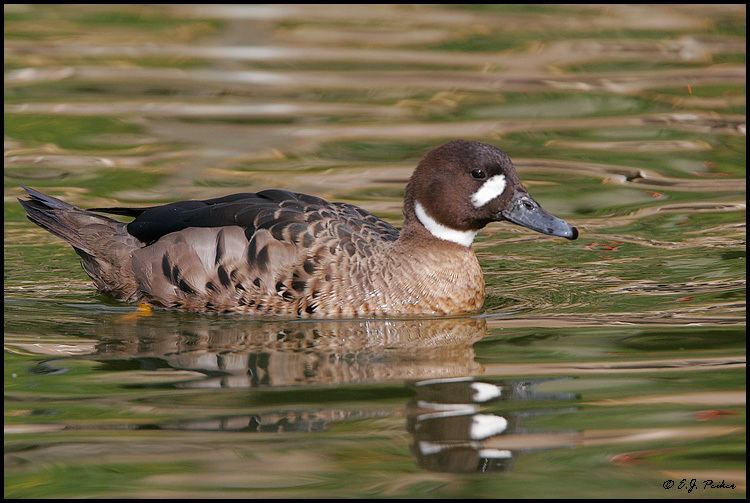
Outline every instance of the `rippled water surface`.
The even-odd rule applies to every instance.
[[[180,6],[5,6],[4,350],[5,375],[5,496],[21,497],[681,497],[697,479],[691,497],[745,497],[745,274],[746,72],[744,6],[348,6]],[[85,207],[151,204],[279,187],[357,204],[400,226],[404,183],[424,151],[452,138],[479,139],[507,150],[533,196],[548,210],[578,225],[582,238],[568,243],[505,224],[491,224],[474,243],[485,273],[488,294],[483,316],[426,320],[355,320],[300,322],[140,311],[97,294],[69,247],[25,219],[16,199],[26,184]]]

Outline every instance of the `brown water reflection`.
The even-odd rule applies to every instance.
[[[136,320],[104,325],[96,331],[99,340],[89,356],[98,361],[155,359],[172,368],[206,374],[206,378],[181,384],[185,386],[209,387],[288,386],[307,384],[321,384],[326,385],[399,380],[476,374],[481,370],[474,360],[473,344],[487,334],[485,319],[387,320],[324,322],[245,322],[241,320],[217,321],[210,318],[183,320],[179,316],[165,320],[160,317],[151,322],[136,315]],[[35,345],[34,352],[41,352],[41,346]]]

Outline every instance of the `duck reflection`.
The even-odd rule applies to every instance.
[[[510,412],[498,414],[482,413],[479,407],[488,402],[526,400],[573,399],[575,395],[568,393],[539,393],[536,389],[537,385],[548,380],[528,381],[505,381],[498,383],[480,382],[471,377],[461,377],[417,381],[413,386],[415,394],[408,407],[407,428],[414,438],[412,449],[420,466],[430,470],[443,472],[506,471],[512,466],[513,454],[511,450],[484,447],[483,441],[503,434],[522,433],[521,419],[530,412]],[[537,410],[537,414],[546,412]]]
[[[510,424],[507,418],[499,415],[478,413],[477,404],[490,401],[503,395],[503,387],[488,383],[474,381],[472,377],[421,380],[414,384],[415,397],[410,403],[407,419],[407,429],[413,436],[412,450],[421,466],[430,470],[451,472],[486,471],[488,467],[507,469],[512,459],[511,451],[483,449],[480,441],[505,432]]]
[[[515,451],[484,445],[487,441],[504,435],[523,433],[522,419],[535,412],[498,412],[504,401],[572,399],[570,395],[541,393],[536,389],[543,380],[487,382],[470,377],[483,374],[482,366],[476,362],[473,345],[487,335],[486,321],[481,318],[317,321],[254,321],[169,314],[100,320],[96,326],[96,344],[84,355],[82,349],[69,356],[99,361],[104,371],[169,369],[192,372],[186,381],[153,384],[197,389],[206,388],[296,387],[310,385],[338,385],[394,381],[407,382],[406,427],[412,438],[411,449],[419,465],[428,470],[446,472],[502,471],[511,468]],[[250,414],[214,415],[128,426],[137,429],[255,432],[320,432],[338,422],[398,415],[392,407],[354,409],[345,406],[274,408]],[[65,361],[57,358],[39,363],[39,369],[58,369]],[[43,345],[35,344],[34,352],[45,353]]]
[[[132,323],[103,323],[97,331],[98,343],[92,356],[99,361],[131,360],[146,368],[165,367],[202,373],[203,377],[178,384],[183,387],[232,387],[289,386],[307,384],[348,384],[477,374],[482,367],[475,362],[473,345],[488,333],[485,320],[478,318],[387,320],[297,321],[253,321],[218,319],[207,317],[159,317],[139,319]]]

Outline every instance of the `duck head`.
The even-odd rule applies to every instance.
[[[574,240],[578,237],[578,230],[566,222],[546,212],[528,193],[522,184],[508,155],[494,146],[473,141],[455,140],[434,149],[426,154],[415,170],[407,186],[404,207],[405,229],[411,225],[424,227],[435,237],[470,247],[477,232],[492,221],[507,221],[546,234]]]

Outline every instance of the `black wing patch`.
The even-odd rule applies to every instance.
[[[311,243],[310,230],[320,230],[326,225],[313,225],[321,220],[332,219],[337,221],[339,237],[347,241],[350,234],[362,233],[371,238],[375,237],[391,241],[398,238],[398,230],[363,209],[344,203],[331,203],[314,196],[277,189],[270,189],[255,193],[242,193],[201,201],[183,201],[160,206],[140,208],[97,208],[90,210],[135,217],[127,226],[128,232],[141,241],[150,244],[167,234],[191,227],[206,227],[239,226],[245,229],[246,236],[249,240],[257,229],[268,229],[274,238],[281,241],[296,242],[307,248]]]

